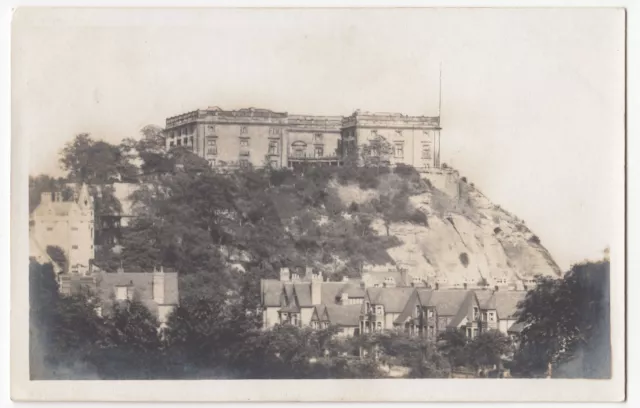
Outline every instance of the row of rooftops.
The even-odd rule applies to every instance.
[[[436,116],[423,116],[407,115],[399,113],[376,113],[357,110],[348,116],[304,115],[285,112],[277,112],[265,109],[255,108],[246,108],[234,110],[224,110],[218,107],[209,107],[166,118],[166,128],[171,128],[198,121],[225,122],[234,121],[261,122],[294,126],[324,127],[338,131],[342,128],[362,125],[366,126],[390,124],[397,127],[438,128],[440,124],[440,118]]]
[[[364,312],[363,305],[382,306],[385,314],[390,313],[398,315],[394,321],[395,324],[403,324],[411,315],[417,305],[435,308],[438,317],[451,317],[449,324],[455,325],[465,317],[470,304],[477,304],[480,310],[495,310],[498,318],[514,320],[518,307],[518,303],[526,297],[526,291],[503,291],[447,289],[439,290],[411,287],[393,287],[363,288],[357,281],[333,282],[284,282],[277,280],[261,280],[261,300],[264,308],[277,307],[281,313],[300,313],[303,308],[313,308],[315,314],[320,321],[326,313],[332,324],[347,326],[358,326],[360,319]],[[312,285],[319,285],[319,296],[314,303]],[[361,299],[356,303],[345,303],[349,299]]]

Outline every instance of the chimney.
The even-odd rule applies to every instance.
[[[153,300],[158,304],[164,304],[165,290],[165,276],[163,271],[163,267],[161,265],[160,271],[154,271],[153,276],[152,286],[153,296]]]
[[[280,269],[280,281],[285,282],[289,281],[290,279],[290,273],[289,268],[284,268],[284,267]]]
[[[52,192],[44,192],[42,193],[41,194],[41,203],[44,204],[48,204],[52,202]]]
[[[305,276],[304,274],[305,280],[310,281],[312,280],[313,270],[311,267],[306,267],[305,270]]]
[[[312,305],[316,305],[321,304],[321,299],[322,275],[318,273],[319,274],[312,274],[311,285],[311,301]]]

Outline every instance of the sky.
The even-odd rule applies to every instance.
[[[355,110],[437,116],[441,89],[441,159],[454,167],[493,201],[525,221],[563,269],[581,260],[601,258],[603,249],[614,241],[615,208],[612,198],[621,188],[618,175],[624,168],[624,11],[609,9],[157,9],[18,10],[13,19],[12,82],[12,131],[14,139],[29,140],[29,174],[63,174],[58,164],[58,151],[76,134],[85,132],[115,144],[126,137],[140,137],[139,130],[147,124],[163,125],[167,117],[213,105],[226,109],[257,107],[292,113],[348,115]]]

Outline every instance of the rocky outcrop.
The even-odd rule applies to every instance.
[[[427,192],[409,197],[412,206],[427,215],[428,226],[406,222],[389,224],[389,234],[398,237],[403,244],[389,249],[388,253],[398,267],[406,270],[411,277],[417,277],[434,287],[491,287],[520,288],[532,285],[535,275],[560,276],[562,272],[537,237],[528,229],[523,221],[497,206],[472,185],[459,177],[454,170],[423,172],[420,177],[430,180],[432,187]],[[352,201],[363,201],[375,195],[371,192],[359,193],[349,186],[338,193],[345,203]],[[388,233],[381,217],[372,224],[379,235]]]

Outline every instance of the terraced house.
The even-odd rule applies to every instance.
[[[279,324],[291,324],[299,326],[309,326],[318,329],[334,326],[339,327],[341,335],[354,335],[392,330],[399,330],[435,340],[440,332],[451,330],[462,331],[469,339],[486,330],[498,330],[506,334],[517,335],[522,328],[516,322],[517,305],[527,294],[523,291],[502,291],[447,289],[428,289],[415,279],[399,274],[400,280],[396,281],[390,272],[383,272],[381,277],[364,276],[359,280],[347,280],[340,282],[325,282],[320,273],[315,273],[308,267],[302,275],[283,267],[280,280],[261,280],[261,297],[263,309],[263,327],[267,329]]]

